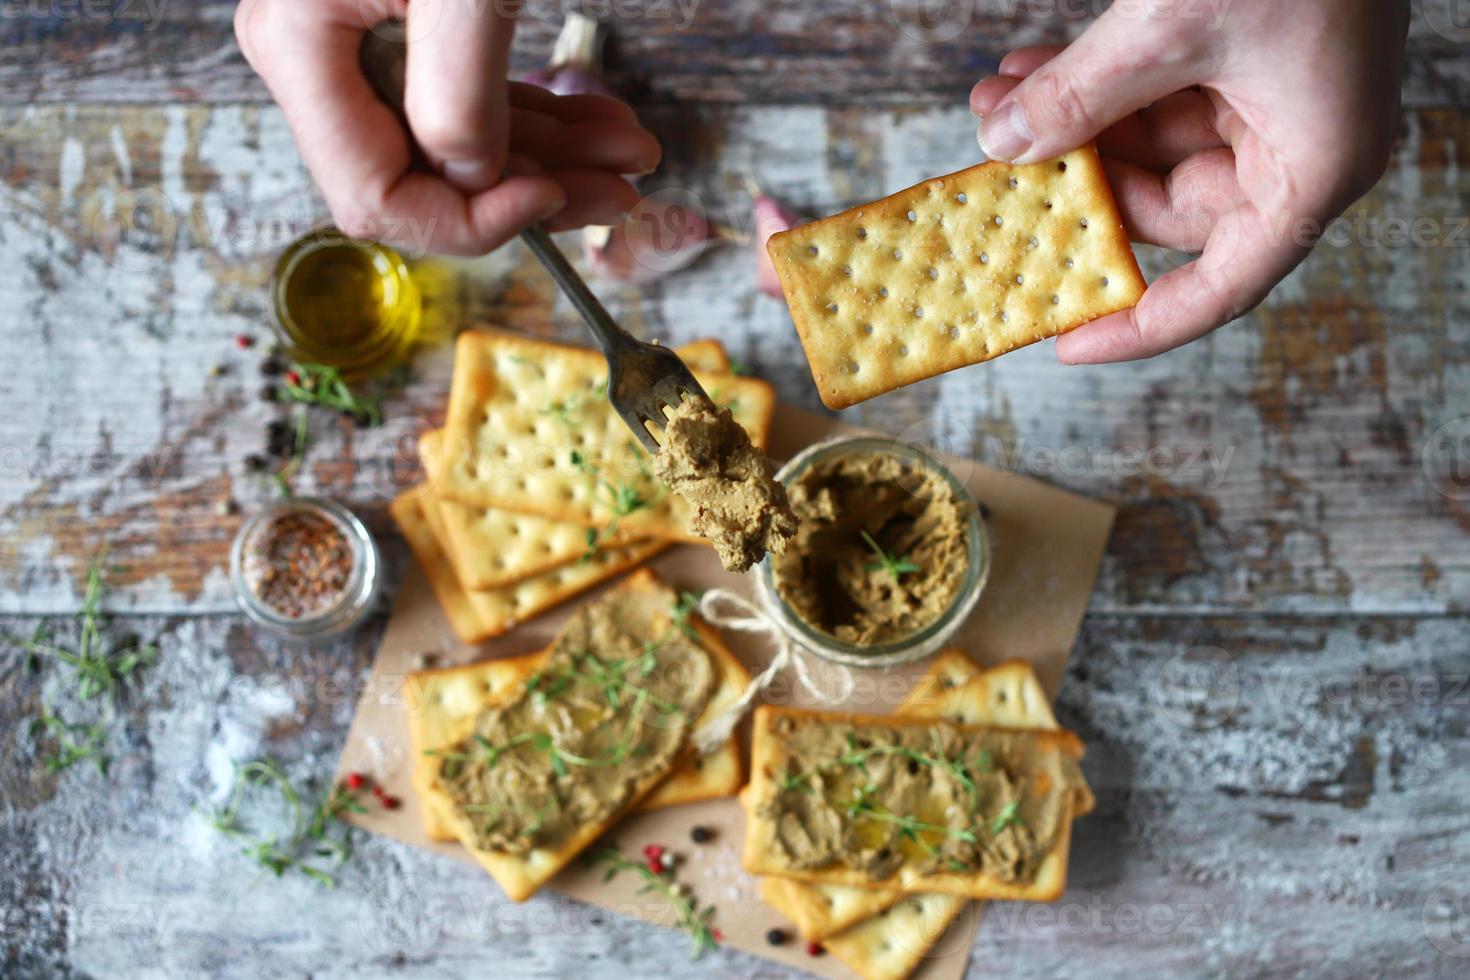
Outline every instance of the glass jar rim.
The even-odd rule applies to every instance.
[[[791,640],[815,655],[846,666],[880,668],[911,662],[937,653],[971,615],[988,580],[992,556],[985,524],[972,493],[941,460],[921,446],[884,436],[834,436],[807,447],[779,468],[775,478],[786,486],[817,463],[834,455],[877,454],[902,457],[941,477],[956,496],[969,505],[970,515],[966,538],[968,563],[965,579],[950,605],[932,623],[900,638],[880,644],[864,645],[845,642],[803,621],[779,593],[774,584],[772,556],[768,555],[758,568],[757,583],[761,603]]]
[[[239,607],[257,624],[279,635],[294,639],[316,639],[332,635],[352,626],[375,597],[380,577],[380,558],[376,543],[368,529],[350,509],[333,500],[317,497],[290,497],[273,502],[248,519],[237,532],[230,553],[230,579]],[[311,513],[326,519],[342,532],[350,547],[353,560],[351,576],[336,599],[316,612],[300,617],[285,616],[260,599],[251,588],[245,576],[245,552],[251,540],[271,522],[289,513]]]

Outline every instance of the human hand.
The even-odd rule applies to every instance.
[[[479,255],[496,248],[528,225],[541,220],[552,230],[618,222],[639,196],[623,175],[650,172],[660,160],[660,145],[622,102],[598,95],[558,96],[535,86],[506,81],[514,21],[498,12],[500,5],[448,0],[241,0],[235,16],[236,35],[248,62],[261,74],[284,113],[306,164],[324,194],[337,225],[350,234],[450,254]],[[413,141],[393,111],[379,100],[359,69],[358,50],[367,30],[391,17],[407,18],[405,110]],[[413,170],[413,142],[419,144],[435,173]]]
[[[971,110],[983,118],[978,141],[989,157],[1023,163],[1050,158],[1096,138],[1126,225],[1133,239],[1201,255],[1151,284],[1137,307],[1098,319],[1057,339],[1057,355],[1066,363],[1098,363],[1148,357],[1190,342],[1253,309],[1308,254],[1324,227],[1375,184],[1385,171],[1397,132],[1401,69],[1409,6],[1397,0],[1154,0],[1114,5],[1066,48],[1022,48],[1003,59],[998,77],[981,80],[970,93]]]

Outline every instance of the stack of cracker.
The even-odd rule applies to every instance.
[[[500,332],[477,330],[460,334],[445,428],[424,434],[419,449],[428,481],[396,498],[390,509],[459,637],[466,643],[483,642],[640,563],[677,541],[699,542],[687,533],[687,506],[651,476],[648,457],[606,398],[607,366],[601,353]],[[764,446],[775,407],[775,392],[763,381],[729,375],[730,361],[719,342],[702,340],[679,350],[715,403],[727,406],[758,448]]]
[[[760,894],[765,901],[793,922],[805,940],[818,943],[865,980],[901,980],[921,967],[971,899],[966,894],[923,892],[898,885],[856,886],[768,875],[761,879]],[[965,725],[1052,731],[1060,729],[1043,690],[1030,664],[1016,660],[984,671],[958,650],[942,651],[896,713],[901,718],[942,720]],[[1025,893],[995,896],[1048,901],[1059,896],[1065,881],[1067,854],[1064,846]],[[1086,789],[1076,804],[1074,817],[1091,811],[1095,803]],[[748,836],[745,862],[748,870],[761,871],[759,855],[752,855]],[[753,784],[742,793],[741,802],[747,809],[752,805]],[[752,770],[759,773],[762,760],[752,759]]]

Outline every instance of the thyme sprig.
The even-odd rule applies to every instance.
[[[99,606],[106,582],[103,558],[99,555],[89,567],[85,588],[83,606],[79,614],[79,637],[76,649],[68,649],[46,641],[45,630],[40,626],[30,640],[8,638],[11,643],[35,655],[53,657],[74,668],[73,679],[76,694],[83,700],[92,700],[105,695],[109,700],[113,699],[120,688],[137,670],[154,662],[159,654],[153,646],[131,644],[109,653],[105,648],[102,633],[105,622]]]
[[[43,765],[48,773],[60,773],[81,762],[91,761],[102,775],[106,776],[110,761],[104,750],[109,735],[105,725],[68,722],[57,715],[43,701],[40,716],[32,720],[32,733],[38,734],[44,733],[56,743],[56,751],[42,756]]]
[[[615,533],[624,519],[659,502],[668,490],[661,486],[650,495],[645,486],[633,481],[612,482],[603,475],[601,467],[593,463],[580,451],[572,450],[568,457],[573,468],[591,480],[596,491],[613,512],[613,518],[600,529],[589,528],[587,532],[587,550],[583,557],[584,561],[589,559],[603,541]],[[652,479],[642,449],[635,444],[629,442],[629,450],[639,454],[639,474],[644,484]]]
[[[227,803],[207,816],[208,823],[215,830],[239,843],[242,853],[279,878],[292,868],[328,887],[335,887],[336,879],[332,872],[341,867],[351,855],[351,829],[344,822],[342,834],[334,836],[331,831],[345,812],[365,813],[356,792],[339,785],[333,786],[310,811],[306,810],[301,795],[281,769],[271,760],[260,760],[238,767]],[[288,830],[287,834],[256,834],[242,823],[238,814],[246,793],[251,789],[275,790],[285,812]],[[324,859],[328,864],[324,867],[316,859]]]
[[[349,414],[370,427],[381,425],[383,417],[380,396],[358,394],[344,379],[336,368],[324,364],[292,362],[292,374],[288,374],[280,390],[282,400],[331,409]]]
[[[89,567],[84,590],[83,606],[78,615],[78,641],[73,649],[50,640],[44,625],[38,625],[29,640],[10,636],[0,637],[38,661],[49,657],[72,668],[69,677],[71,698],[84,702],[101,702],[102,719],[86,722],[65,719],[54,705],[43,702],[40,716],[34,719],[30,729],[35,737],[48,737],[57,747],[38,755],[48,773],[60,773],[83,761],[91,761],[105,776],[109,762],[105,749],[109,736],[108,722],[116,711],[117,699],[126,683],[143,668],[157,661],[158,649],[129,640],[109,651],[105,636],[106,620],[101,608],[107,570],[104,554],[96,556]]]
[[[1012,800],[1003,807],[991,825],[991,834],[998,834],[1008,827],[1014,825],[1018,825],[1022,822],[1019,816],[1020,800]]]
[[[628,859],[613,846],[606,846],[594,855],[594,862],[606,865],[603,881],[609,882],[622,872],[631,871],[640,876],[644,883],[637,894],[657,892],[663,896],[675,913],[677,927],[690,935],[692,948],[691,959],[698,959],[704,952],[716,949],[719,943],[710,924],[716,911],[713,905],[700,906],[684,887],[676,883],[670,871],[655,872],[646,864]]]
[[[863,530],[860,535],[869,548],[873,551],[877,559],[866,566],[868,571],[885,571],[891,575],[896,582],[903,574],[922,571],[921,566],[910,560],[908,556],[898,556],[885,551],[867,531]]]

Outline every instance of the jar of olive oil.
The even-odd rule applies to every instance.
[[[334,228],[325,227],[312,232],[288,247],[278,260],[270,284],[274,324],[288,353],[298,361],[324,364],[338,369],[349,380],[391,368],[402,362],[419,335],[422,318],[422,297],[403,258],[394,250],[376,242],[351,238]]]

